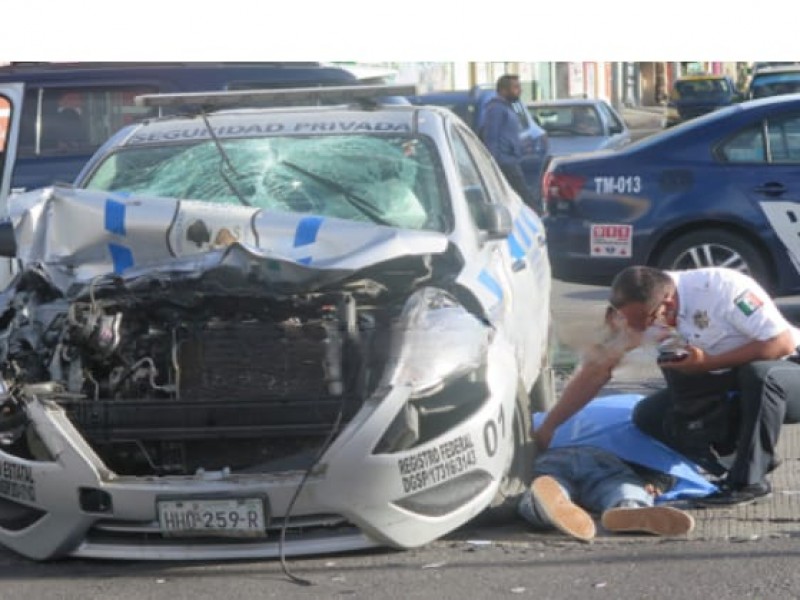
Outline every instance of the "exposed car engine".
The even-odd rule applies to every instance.
[[[3,315],[0,354],[4,379],[13,386],[48,383],[43,394],[65,408],[76,426],[111,468],[122,474],[178,474],[227,467],[260,472],[304,467],[307,455],[331,429],[341,410],[344,424],[356,412],[380,376],[384,360],[376,340],[388,329],[389,307],[358,306],[355,294],[345,291],[292,296],[279,299],[250,291],[248,295],[200,293],[188,286],[149,290],[145,295],[123,290],[89,288],[88,297],[65,300],[33,271],[19,284],[8,311]]]

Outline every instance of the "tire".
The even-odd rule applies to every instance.
[[[663,269],[680,270],[714,266],[731,268],[751,276],[768,290],[772,287],[770,270],[763,256],[756,246],[743,236],[723,229],[707,229],[692,232],[679,236],[665,247],[656,260],[656,266]]]

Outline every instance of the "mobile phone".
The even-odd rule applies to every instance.
[[[678,349],[667,350],[659,353],[657,360],[657,362],[662,363],[675,362],[679,362],[685,359],[689,356],[689,352],[687,350],[678,348]]]

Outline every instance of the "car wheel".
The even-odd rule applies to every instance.
[[[762,286],[769,288],[771,283],[769,269],[759,250],[749,241],[741,235],[718,229],[710,229],[692,232],[679,237],[666,246],[657,261],[657,267],[673,270],[684,270],[705,267],[726,267],[739,271],[756,279]]]

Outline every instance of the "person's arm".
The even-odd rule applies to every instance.
[[[498,107],[489,105],[487,108],[484,117],[484,122],[481,131],[481,138],[489,151],[496,160],[501,156],[501,140],[503,128],[504,111]]]
[[[586,356],[583,362],[567,384],[558,402],[548,413],[540,427],[533,432],[535,444],[542,450],[548,448],[555,430],[564,422],[588,404],[611,378],[614,369],[628,351],[638,346],[641,341],[642,334],[629,329],[624,323],[614,322],[608,313],[605,322],[611,327],[612,335],[606,342],[596,345]]]
[[[787,330],[767,340],[754,340],[732,350],[716,355],[709,355],[699,348],[694,346],[688,346],[689,356],[685,359],[672,363],[662,363],[662,367],[689,373],[698,373],[736,367],[758,360],[777,360],[791,354],[795,351],[794,339],[791,330]]]
[[[611,378],[614,365],[592,362],[581,365],[566,386],[559,401],[549,412],[539,428],[533,432],[535,443],[540,450],[546,450],[549,446],[553,435],[558,426],[575,414],[590,402]]]

